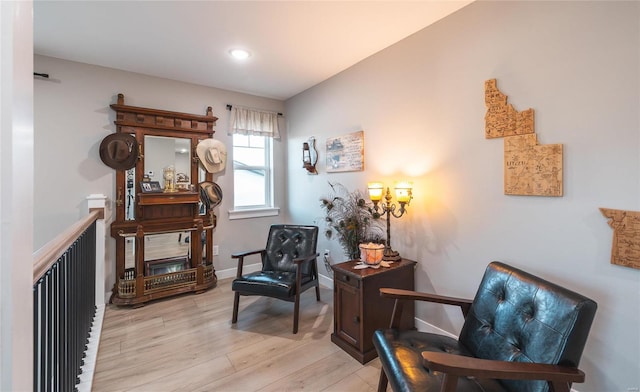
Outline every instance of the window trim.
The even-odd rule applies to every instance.
[[[252,218],[275,216],[279,215],[280,211],[280,207],[271,207],[269,208],[259,208],[247,209],[229,210],[229,220],[234,220]]]

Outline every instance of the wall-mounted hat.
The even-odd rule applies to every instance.
[[[138,157],[138,144],[136,139],[133,135],[126,133],[113,133],[104,138],[100,145],[99,152],[101,160],[108,166],[114,169],[121,170],[128,170],[136,165]]]
[[[227,154],[226,146],[221,141],[211,138],[199,142],[196,148],[197,155],[204,168],[210,173],[216,173],[225,169]]]
[[[222,200],[223,196],[222,191],[219,185],[214,182],[205,181],[200,183],[200,191],[201,199],[207,208],[208,209],[214,208],[220,204]]]

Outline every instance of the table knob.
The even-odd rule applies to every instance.
[[[360,321],[360,320],[359,316],[354,316],[353,319],[354,323],[359,323]]]

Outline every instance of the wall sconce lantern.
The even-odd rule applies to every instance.
[[[402,217],[406,211],[406,208],[409,204],[412,198],[412,184],[408,182],[403,182],[396,184],[395,189],[396,199],[400,207],[396,210],[396,205],[391,203],[392,197],[389,187],[386,188],[386,194],[384,191],[384,185],[379,182],[373,182],[368,184],[369,196],[374,205],[374,211],[382,216],[386,215],[386,222],[387,236],[383,258],[384,261],[397,261],[401,259],[399,253],[391,248],[390,221],[392,215],[397,218]],[[385,201],[381,203],[383,196],[383,192]]]
[[[307,170],[309,174],[318,174],[316,169],[316,165],[318,160],[318,156],[317,151],[315,145],[315,139],[312,135],[308,141],[303,143],[303,167]]]

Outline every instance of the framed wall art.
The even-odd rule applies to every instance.
[[[326,144],[326,167],[327,172],[339,172],[360,171],[364,171],[364,131],[359,131],[346,135],[327,139]]]

